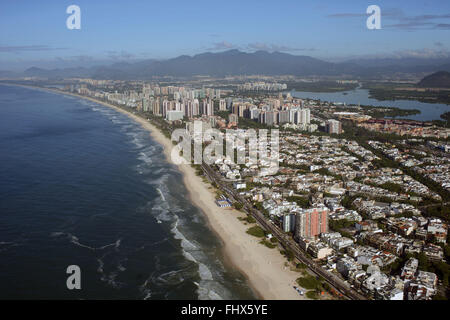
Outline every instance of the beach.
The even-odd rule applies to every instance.
[[[254,291],[261,299],[270,300],[302,300],[308,298],[299,295],[293,287],[298,285],[295,280],[302,274],[292,270],[285,257],[280,253],[278,248],[271,249],[259,243],[261,239],[247,234],[246,230],[251,226],[238,219],[247,215],[234,209],[219,208],[215,202],[215,189],[209,184],[204,182],[201,177],[196,175],[195,170],[189,165],[176,165],[183,176],[183,181],[188,191],[192,203],[202,211],[206,217],[210,228],[215,232],[223,244],[225,261],[245,275]],[[170,155],[173,145],[171,141],[157,128],[146,120],[139,116],[108,103],[92,98],[51,89],[44,89],[59,94],[65,94],[92,101],[114,109],[119,112],[126,115],[146,129],[154,140],[163,146],[165,156],[168,162],[172,163]]]

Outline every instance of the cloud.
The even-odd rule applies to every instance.
[[[359,13],[351,12],[353,13],[347,12],[343,12],[345,13],[336,13],[327,15],[328,18],[365,18],[369,16],[370,15],[365,12],[357,12]],[[402,10],[397,8],[381,8],[381,16],[384,17],[395,18],[399,18],[404,16],[404,14]]]
[[[55,57],[55,61],[56,60],[60,62],[90,62],[95,60],[93,56],[85,55],[74,55],[76,56],[59,57]]]
[[[431,59],[446,58],[450,58],[450,53],[447,49],[443,48],[444,49],[427,49],[405,50],[399,50],[388,53],[377,53],[373,54],[359,55],[347,57],[342,60],[355,59],[395,59],[410,58]]]
[[[420,58],[427,59],[446,58],[450,57],[450,52],[446,50],[423,49],[417,49],[419,50],[405,50],[397,51],[393,53],[393,56],[397,58]]]
[[[450,30],[450,24],[442,23],[438,24],[436,24],[434,28],[436,29],[445,30]]]
[[[364,13],[335,13],[337,14],[333,14],[327,15],[327,17],[332,18],[347,18],[362,17],[366,17],[366,14]]]
[[[68,48],[56,48],[45,45],[24,45],[22,46],[0,46],[0,52],[9,53],[17,53],[33,51],[47,51],[60,50],[64,50]]]
[[[315,48],[306,48],[292,47],[284,45],[280,45],[271,43],[255,42],[242,45],[236,45],[226,41],[223,41],[214,43],[212,47],[205,49],[211,51],[219,51],[226,50],[237,49],[245,51],[256,51],[260,50],[264,51],[273,52],[277,51],[280,52],[288,52],[311,51],[315,51]]]
[[[257,42],[255,43],[249,43],[247,47],[252,50],[276,51],[283,52],[304,51],[315,51],[315,48],[301,48],[291,47],[283,45],[271,44]]]
[[[403,20],[422,21],[427,21],[441,19],[450,19],[450,14],[442,14],[438,15],[422,15],[407,17],[402,17]]]
[[[404,13],[402,9],[396,8],[385,8],[381,7],[381,17],[383,22],[385,18],[389,22],[386,24],[383,23],[383,28],[403,30],[405,31],[420,30],[449,30],[450,28],[450,17],[450,13],[436,14],[426,14],[411,16]],[[353,18],[364,18],[370,16],[364,12],[354,13],[356,12],[345,12],[343,13],[336,13],[327,15],[328,18],[346,19]]]
[[[411,22],[398,23],[394,24],[388,24],[383,26],[383,28],[394,29],[398,29],[407,31],[411,31],[421,29],[427,29],[433,28],[434,24],[433,23],[421,22],[415,22],[411,21]]]
[[[238,47],[229,42],[225,41],[220,41],[222,42],[217,42],[213,44],[213,47],[206,49],[212,51],[217,51],[231,49],[237,48]]]
[[[112,50],[113,51],[107,51],[108,57],[114,60],[132,59],[136,57],[135,55],[124,50],[120,51],[116,51]]]

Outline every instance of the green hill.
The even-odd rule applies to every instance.
[[[418,84],[419,87],[434,88],[450,88],[450,73],[445,71],[440,71],[435,73],[434,73],[423,78]]]

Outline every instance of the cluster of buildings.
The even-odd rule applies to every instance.
[[[405,264],[401,272],[401,278],[403,279],[406,293],[408,300],[425,300],[429,299],[436,293],[438,280],[436,274],[430,272],[422,271],[418,269],[419,265],[419,261],[414,258],[410,258]]]
[[[450,129],[438,127],[430,124],[425,124],[422,122],[407,120],[376,119],[369,119],[363,122],[359,122],[357,125],[366,129],[379,132],[396,134],[402,136],[406,135],[411,136],[421,137],[446,138],[450,135]]]
[[[357,198],[353,201],[353,205],[357,208],[359,212],[363,213],[370,219],[379,219],[387,217],[399,215],[408,213],[408,215],[415,215],[420,216],[420,210],[419,210],[411,204],[395,202],[381,202],[373,200],[374,199],[365,200],[362,198]]]
[[[408,284],[398,275],[393,276],[383,271],[405,254],[423,254],[431,261],[444,261],[444,253],[442,248],[432,242],[446,243],[448,226],[442,221],[435,218],[425,218],[414,204],[420,202],[422,197],[433,197],[437,195],[424,185],[397,168],[380,168],[371,164],[378,156],[353,141],[329,137],[291,133],[280,135],[280,170],[276,176],[256,176],[257,166],[250,172],[248,167],[233,168],[241,173],[241,180],[246,182],[246,187],[240,190],[240,194],[255,203],[260,203],[262,208],[274,223],[279,225],[282,230],[291,234],[301,247],[312,257],[322,262],[327,269],[338,274],[355,288],[376,299],[430,299],[436,292],[428,288],[427,295],[422,295],[423,287],[414,283]],[[331,220],[338,221],[346,220],[351,226],[339,231],[330,230]],[[375,186],[383,186],[387,183],[396,184],[402,189],[399,193]],[[348,196],[358,196],[350,204],[354,209],[343,206],[341,201]],[[376,201],[377,197],[390,198],[389,202]],[[437,277],[433,272],[429,277]]]
[[[434,152],[429,152],[423,151],[426,147],[419,141],[402,140],[395,144],[387,142],[373,141],[368,141],[368,144],[381,152],[387,157],[397,162],[401,165],[408,168],[438,183],[445,189],[450,191],[450,159],[448,156],[448,152],[441,150]],[[442,198],[436,193],[432,193],[431,197],[439,202]],[[433,147],[435,145],[428,143],[426,144]],[[423,186],[418,189],[424,191]]]
[[[288,100],[285,102],[282,96],[278,99],[264,99],[258,106],[250,102],[242,102],[238,100],[234,100],[231,104],[230,112],[240,117],[250,119],[269,126],[280,126],[285,124],[289,124],[297,126],[304,130],[317,130],[317,125],[311,125],[311,109],[304,107],[304,102],[301,100]]]
[[[243,91],[276,91],[287,90],[287,84],[278,83],[258,82],[249,82],[244,84],[238,85],[238,90]]]
[[[403,300],[429,299],[437,293],[438,277],[433,273],[421,271],[417,262],[410,260],[404,265],[401,273],[393,276],[383,271],[405,254],[423,254],[431,261],[445,261],[443,248],[439,244],[446,244],[448,225],[440,219],[423,216],[417,205],[425,198],[440,202],[441,196],[403,171],[408,168],[439,183],[450,191],[449,161],[445,144],[437,143],[430,144],[401,141],[396,144],[369,140],[366,148],[354,140],[309,134],[305,131],[317,131],[318,125],[311,122],[314,103],[286,96],[263,98],[257,102],[250,98],[222,97],[223,91],[209,88],[193,89],[177,86],[141,85],[141,90],[125,89],[121,93],[114,90],[114,82],[96,82],[92,80],[70,90],[155,114],[169,121],[197,118],[205,122],[203,128],[216,128],[237,127],[240,118],[249,119],[270,126],[278,126],[282,129],[301,129],[302,133],[280,129],[279,169],[276,175],[261,174],[268,164],[265,158],[239,165],[229,157],[218,158],[212,166],[245,198],[251,202],[282,230],[292,236],[299,246],[325,268],[339,276],[356,289],[376,299]],[[339,120],[318,118],[327,133],[334,134],[342,133],[342,126]],[[404,170],[379,166],[380,159],[371,148],[404,166]],[[242,90],[275,90],[276,84],[259,83],[243,84]],[[382,130],[397,130],[406,124],[384,121]],[[229,111],[228,124],[214,113],[218,111]],[[380,122],[362,120],[358,123],[363,126],[380,126]],[[219,198],[216,205],[226,207],[232,206],[228,199]],[[193,131],[192,123],[186,123],[186,130]],[[343,117],[356,117],[356,114],[342,114]],[[422,148],[432,148],[436,152],[428,152]],[[92,89],[96,85],[103,89]]]

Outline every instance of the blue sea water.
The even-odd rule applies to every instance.
[[[0,85],[0,299],[251,299],[256,297],[241,274],[223,262],[220,242],[208,228],[202,213],[191,204],[180,173],[164,159],[161,147],[137,124],[124,115],[111,109],[89,101],[28,88]],[[81,290],[68,290],[66,268],[70,265],[78,265],[81,269]]]
[[[306,98],[331,102],[337,102],[358,105],[358,104],[365,105],[385,107],[394,107],[402,109],[415,109],[420,111],[420,114],[404,116],[406,117],[404,118],[421,121],[442,120],[440,117],[443,113],[450,111],[450,105],[437,103],[428,103],[412,100],[385,100],[381,101],[369,97],[369,90],[358,88],[358,89],[342,92],[312,92],[292,91],[290,92],[293,97],[306,99]]]

